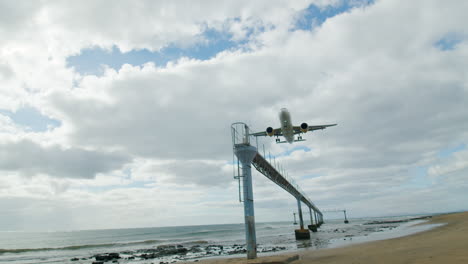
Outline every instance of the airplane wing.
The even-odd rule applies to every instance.
[[[338,124],[328,124],[326,125],[321,125],[309,126],[307,127],[307,131],[320,130],[322,130],[328,127],[335,126]],[[301,128],[300,126],[293,126],[294,134],[302,133]]]
[[[280,128],[276,128],[278,129],[273,129],[271,136],[282,136],[282,132]],[[250,134],[250,135],[255,136],[269,136],[269,134],[265,131],[260,131],[262,132],[258,132]]]

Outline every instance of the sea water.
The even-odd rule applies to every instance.
[[[92,263],[95,259],[95,255],[113,252],[120,255],[119,263],[153,263],[197,260],[210,257],[245,256],[245,233],[243,224],[224,224],[216,225],[118,229],[45,232],[0,232],[0,263]],[[404,222],[413,218],[408,217],[350,219],[350,224],[344,224],[342,220],[330,220],[323,224],[316,233],[311,233],[311,240],[296,241],[293,230],[299,227],[288,222],[257,223],[256,227],[259,256],[279,252],[305,249],[316,249],[340,246],[355,242],[362,242],[400,236],[423,230],[419,227],[410,227],[419,220]]]

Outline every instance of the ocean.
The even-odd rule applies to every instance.
[[[245,256],[245,241],[244,224],[225,224],[217,225],[140,228],[95,230],[45,232],[0,232],[0,263],[91,263],[97,259],[116,260],[120,263],[152,263],[186,261],[195,261],[200,259],[214,257]],[[311,240],[296,241],[293,230],[299,227],[288,222],[257,223],[256,227],[259,256],[303,249],[317,249],[341,246],[351,243],[382,239],[399,236],[421,231],[429,227],[413,226],[422,221],[420,217],[408,216],[399,217],[350,219],[350,224],[344,224],[342,220],[327,220],[319,229],[318,233],[311,233]]]

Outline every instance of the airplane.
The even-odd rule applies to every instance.
[[[307,123],[303,123],[299,126],[293,126],[291,122],[291,116],[289,112],[285,107],[280,110],[279,116],[281,127],[276,129],[274,129],[271,127],[266,128],[266,131],[258,132],[249,135],[256,136],[276,136],[276,143],[288,143],[292,144],[293,142],[302,141],[306,141],[302,138],[301,134],[310,131],[322,129],[322,130],[328,127],[335,126],[338,124],[316,125],[310,127]],[[285,139],[285,141],[280,141],[279,136],[283,136]],[[296,140],[295,138],[295,134],[299,134]]]

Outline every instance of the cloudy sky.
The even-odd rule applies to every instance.
[[[243,223],[243,210],[237,196],[237,183],[232,177],[231,123],[242,120],[258,131],[278,124],[278,110],[283,107],[289,108],[294,123],[338,123],[337,127],[306,134],[306,142],[275,145],[270,137],[260,141],[321,209],[346,208],[352,217],[442,212],[468,209],[468,26],[468,1],[331,0],[219,1],[29,1],[0,0],[0,230],[56,230],[234,223]],[[292,211],[297,211],[295,199],[257,172],[253,174],[256,221],[292,220]]]

